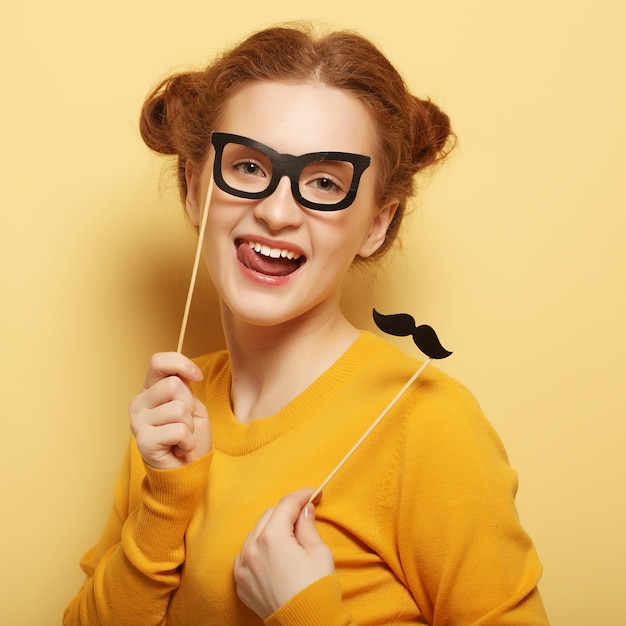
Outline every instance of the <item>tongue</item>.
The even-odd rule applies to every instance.
[[[299,266],[299,262],[291,260],[281,257],[276,259],[264,256],[254,251],[247,243],[243,242],[238,247],[238,258],[241,263],[248,268],[256,272],[272,276],[285,276],[296,270]]]

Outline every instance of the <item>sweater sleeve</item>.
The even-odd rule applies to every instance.
[[[179,586],[180,568],[185,559],[185,532],[198,499],[206,484],[213,452],[183,467],[170,470],[158,470],[144,465],[132,442],[116,484],[114,505],[98,544],[86,553],[81,561],[81,566],[87,577],[80,591],[65,610],[63,626],[166,626],[165,616],[171,593]]]
[[[415,415],[409,415],[406,423],[410,433],[403,445],[403,463],[405,468],[398,497],[397,535],[401,561],[407,582],[428,622],[434,626],[546,626],[548,622],[537,588],[542,569],[531,541],[520,525],[514,501],[517,489],[517,475],[510,466],[502,444],[471,395],[454,380],[432,382],[421,386],[414,400]]]
[[[265,626],[355,626],[349,611],[342,602],[342,593],[338,574],[332,574],[319,580],[302,590],[271,615],[264,622]]]

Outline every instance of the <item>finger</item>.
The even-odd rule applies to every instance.
[[[283,536],[287,533],[294,537],[294,527],[303,508],[314,491],[312,488],[306,488],[291,493],[283,497],[274,508],[266,522],[264,528],[259,532],[275,533],[279,536]]]
[[[202,372],[198,366],[191,360],[180,353],[172,352],[161,352],[153,355],[150,362],[146,378],[144,382],[144,389],[150,388],[159,380],[172,376],[177,376],[185,380],[192,382],[197,382],[203,378]]]
[[[236,556],[234,564],[236,570],[237,569],[244,566],[244,559],[243,555],[249,554],[250,549],[255,546],[258,538],[265,529],[269,520],[273,514],[274,508],[270,508],[263,513],[257,522],[254,528],[247,536],[241,548],[240,553]]]
[[[191,413],[194,410],[195,398],[188,384],[178,377],[174,375],[158,381],[150,388],[144,392],[144,400],[146,408],[154,408],[171,401],[181,401]]]
[[[315,524],[315,506],[311,503],[306,503],[299,516],[294,527],[294,534],[299,544],[307,550],[309,550],[323,544],[321,537]]]
[[[244,548],[257,540],[259,536],[265,529],[274,512],[274,507],[264,510],[264,512],[259,519],[256,524],[253,530],[249,534],[246,539],[244,543]]]
[[[180,422],[184,424],[193,432],[195,428],[194,414],[200,419],[205,419],[206,409],[200,402],[195,399],[191,392],[180,379],[175,378],[175,384],[168,379],[157,384],[132,399],[128,407],[131,431],[136,436],[138,431],[147,426],[162,426],[166,424]],[[171,399],[173,395],[176,399]]]
[[[151,409],[144,410],[136,416],[132,416],[131,423],[131,428],[140,428],[144,426],[160,427],[165,425],[178,423],[183,424],[193,433],[195,429],[195,423],[193,415],[185,404],[179,401],[172,401]]]
[[[193,395],[193,404],[192,417],[196,420],[203,420],[208,419],[208,411],[205,405],[197,398]]]
[[[243,554],[250,546],[257,542],[260,536],[264,533],[272,535],[275,533],[282,534],[294,535],[294,526],[301,512],[303,507],[307,502],[314,490],[308,488],[294,492],[283,497],[275,507],[267,509],[259,519],[255,527],[247,537],[242,547],[241,553]]]
[[[285,514],[288,518],[292,518],[294,523],[297,519],[300,513],[307,503],[309,499],[314,492],[314,489],[310,488],[304,488],[286,495],[281,499],[276,508],[281,514]],[[317,499],[316,497],[316,503],[321,497],[321,492]]]
[[[137,434],[137,444],[139,449],[149,449],[155,451],[161,450],[164,453],[169,453],[171,448],[176,447],[186,453],[188,453],[195,449],[195,441],[193,435],[187,426],[181,423],[169,423],[162,426],[152,428],[144,429]]]

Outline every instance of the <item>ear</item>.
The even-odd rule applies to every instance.
[[[188,216],[194,226],[199,226],[201,209],[200,208],[200,170],[188,160],[185,162],[185,173],[187,188],[187,192],[185,200],[185,208]]]
[[[364,257],[368,257],[375,253],[385,241],[386,233],[399,205],[399,200],[394,198],[380,208],[371,223],[370,228],[363,241],[357,253],[358,256]]]

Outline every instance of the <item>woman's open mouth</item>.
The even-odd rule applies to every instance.
[[[253,241],[248,241],[239,239],[234,242],[237,248],[237,257],[240,263],[250,270],[264,275],[281,277],[286,276],[296,271],[306,260],[304,256],[292,250],[277,248],[272,248],[268,245]]]

